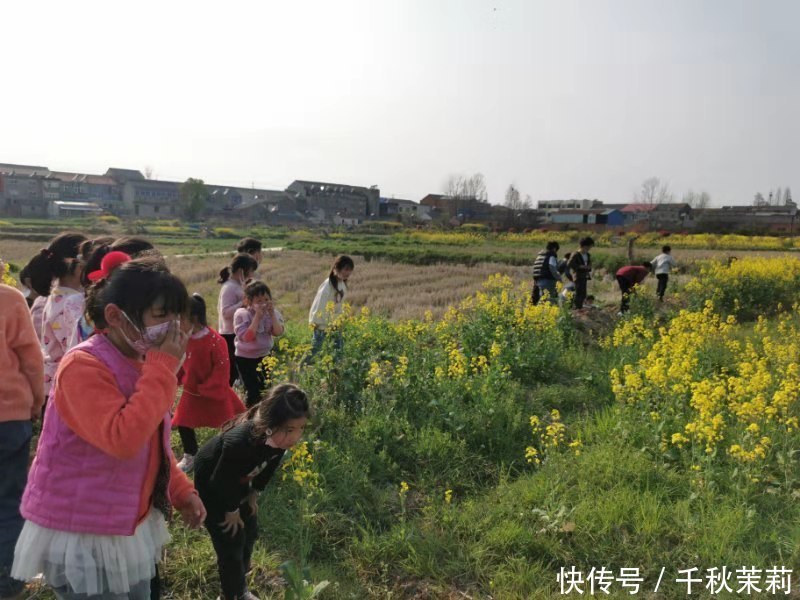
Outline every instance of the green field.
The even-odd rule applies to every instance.
[[[692,264],[671,301],[659,306],[644,292],[634,302],[631,315],[618,320],[615,307],[583,313],[527,305],[528,283],[513,274],[490,277],[441,315],[400,320],[357,310],[340,324],[346,345],[339,356],[329,347],[312,367],[299,366],[310,337],[301,317],[307,297],[297,298],[297,318],[265,367],[274,381],[294,380],[310,392],[317,413],[307,435],[308,456],[298,452],[261,498],[261,534],[250,579],[252,590],[262,598],[309,598],[314,582],[330,581],[320,598],[562,598],[557,576],[562,568],[581,571],[587,596],[589,571],[635,569],[644,581],[634,598],[686,598],[679,569],[699,569],[692,597],[713,597],[705,586],[708,569],[728,567],[732,592],[721,597],[766,597],[771,568],[800,569],[800,471],[798,467],[800,402],[800,259],[782,254],[686,248],[678,259]],[[315,254],[349,252],[375,260],[357,265],[356,276],[378,265],[462,261],[528,265],[539,244],[496,239],[489,236],[417,240],[407,232],[376,233],[234,230],[231,237],[203,239],[187,230],[155,230],[155,224],[142,230],[165,254],[225,252],[241,234],[258,234],[268,245],[289,248],[298,261],[312,260]],[[214,599],[219,594],[214,555],[205,532],[190,532],[176,521],[163,570],[170,599]],[[39,242],[8,231],[53,235],[41,222],[0,226],[0,254],[19,264]],[[280,564],[308,567],[309,586],[285,587]],[[758,568],[760,593],[738,593],[740,568]],[[329,261],[325,256],[299,285],[311,289]],[[624,260],[624,246],[600,245],[596,254]],[[609,586],[610,597],[632,597],[616,580]],[[120,233],[122,225],[69,224]],[[731,265],[706,261],[733,253],[742,258]],[[214,276],[211,266],[197,269],[198,284]],[[415,267],[413,279],[445,266]],[[32,597],[49,598],[46,590],[35,588]],[[797,576],[788,597],[797,597]],[[215,261],[196,257],[197,265]]]

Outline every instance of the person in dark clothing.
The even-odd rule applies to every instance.
[[[579,309],[583,308],[583,303],[587,295],[587,283],[591,276],[592,267],[590,250],[594,245],[594,240],[590,237],[584,237],[579,242],[579,250],[572,254],[567,266],[571,270],[575,286],[575,295],[573,299],[573,308]]]
[[[250,568],[250,561],[254,545],[258,535],[258,493],[264,489],[276,471],[285,452],[296,444],[301,437],[310,414],[310,407],[306,393],[294,384],[280,384],[270,389],[263,400],[226,426],[222,432],[204,444],[195,457],[195,486],[208,511],[205,523],[215,549],[224,600],[248,600],[255,597],[247,590],[245,577]]]
[[[547,301],[552,304],[557,304],[556,282],[562,280],[561,274],[558,269],[557,253],[560,247],[558,242],[551,241],[547,243],[546,248],[538,253],[533,266],[533,277],[534,283],[531,298],[531,304],[537,305],[546,292],[547,295]]]
[[[641,266],[633,265],[620,268],[616,273],[616,278],[622,295],[620,313],[623,314],[629,310],[629,304],[630,296],[633,292],[636,285],[641,284],[651,271],[651,266],[649,262],[643,262]]]

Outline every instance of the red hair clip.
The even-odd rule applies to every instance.
[[[100,269],[99,269],[88,274],[88,279],[94,282],[108,278],[117,267],[122,264],[131,260],[131,257],[126,253],[119,251],[111,251],[102,258]]]

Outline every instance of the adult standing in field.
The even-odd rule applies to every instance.
[[[309,323],[313,330],[311,352],[307,360],[310,361],[320,350],[333,320],[342,313],[344,299],[347,292],[347,282],[354,269],[354,262],[349,256],[341,255],[336,258],[328,276],[318,289],[309,313]],[[341,350],[343,344],[341,336],[338,332],[334,343],[337,350]]]
[[[563,280],[558,269],[557,253],[560,247],[557,241],[551,241],[547,243],[546,248],[538,253],[534,262],[533,269],[533,279],[534,281],[531,298],[532,305],[538,305],[539,301],[546,295],[547,301],[552,304],[556,304],[558,300],[556,289],[556,282]]]
[[[222,284],[219,295],[218,304],[218,333],[225,339],[228,350],[229,360],[229,385],[232,387],[238,376],[235,357],[235,340],[234,317],[237,310],[242,307],[245,295],[244,288],[245,282],[252,277],[258,266],[256,259],[248,253],[240,253],[235,256],[230,265],[220,271],[218,283]]]
[[[677,268],[677,262],[671,254],[671,247],[665,244],[662,248],[662,253],[655,257],[650,263],[658,281],[657,286],[657,296],[659,301],[663,301],[669,278],[672,268]]]
[[[592,267],[590,251],[594,245],[594,240],[590,237],[584,237],[579,242],[579,248],[577,252],[573,253],[568,263],[568,267],[572,272],[575,285],[575,294],[573,302],[573,307],[577,309],[583,308],[583,304],[587,295],[587,283],[591,276]]]
[[[636,286],[642,283],[651,271],[651,266],[649,262],[645,261],[640,266],[636,265],[625,266],[619,269],[616,273],[616,277],[621,293],[621,303],[619,315],[621,315],[629,310],[630,295],[634,292]]]

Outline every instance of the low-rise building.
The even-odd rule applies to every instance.
[[[544,211],[563,210],[586,210],[604,207],[603,202],[596,199],[572,199],[568,200],[541,200],[537,201],[537,208]]]
[[[14,217],[21,217],[46,218],[48,202],[59,199],[59,182],[50,173],[46,167],[26,165],[0,164],[0,210],[5,216]]]
[[[141,179],[143,180],[132,179],[126,181],[122,186],[122,197],[125,212],[131,216],[145,218],[172,218],[180,216],[180,191],[181,183],[177,182]]]
[[[48,216],[51,218],[64,218],[94,216],[99,215],[103,213],[103,209],[95,203],[91,202],[61,201],[56,200],[48,202]]]
[[[369,188],[342,184],[298,180],[289,185],[286,190],[295,200],[297,205],[297,210],[311,220],[318,222],[339,222],[343,220],[361,222],[368,218],[378,218],[380,213],[380,191],[375,185]]]
[[[52,172],[53,176],[60,181],[60,199],[64,201],[77,202],[88,202],[96,204],[104,210],[112,213],[119,214],[123,212],[122,193],[122,186],[109,175],[97,175],[63,172]]]

